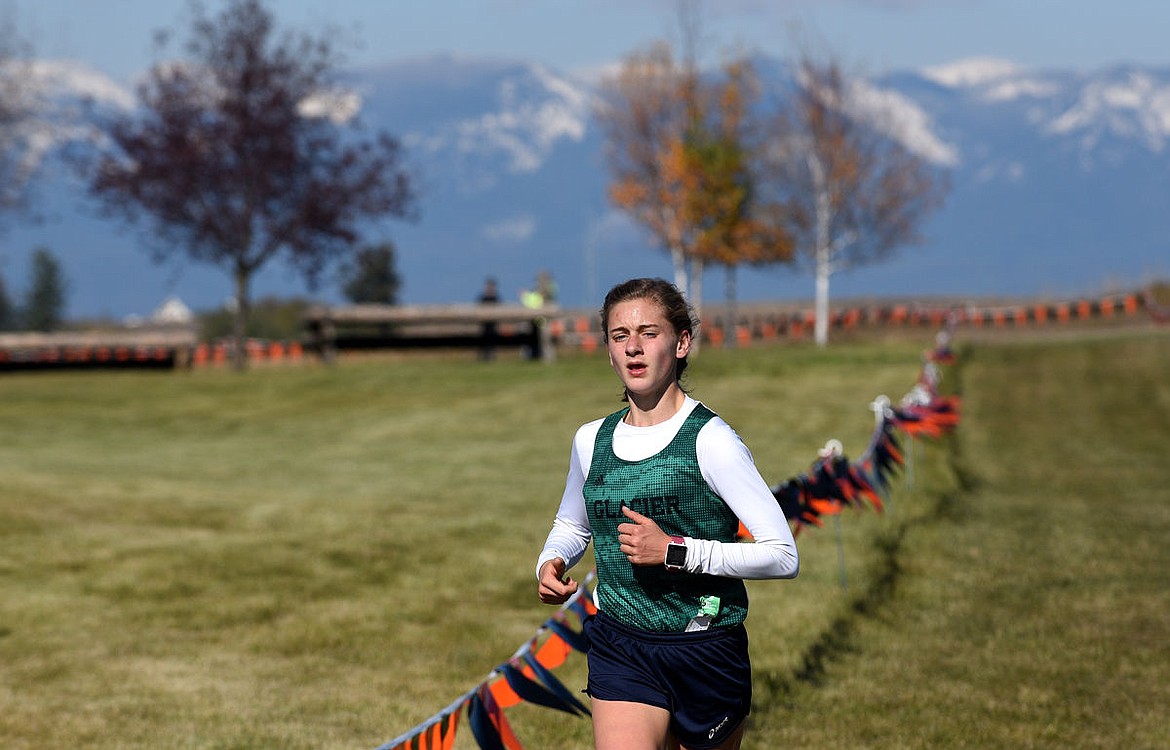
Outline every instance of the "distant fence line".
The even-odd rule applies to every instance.
[[[250,362],[278,361],[298,362],[305,357],[304,345],[298,341],[274,341],[258,339],[248,339],[245,343],[245,351]],[[214,342],[199,342],[193,349],[191,359],[192,366],[197,367],[226,365],[232,361],[233,345],[225,340]]]
[[[143,368],[168,368],[185,367],[190,364],[190,356],[198,340],[194,330],[187,328],[159,328],[88,332],[16,333],[0,333],[0,371],[61,369]]]
[[[197,368],[223,366],[233,361],[231,341],[199,342],[193,330],[130,330],[93,333],[0,333],[0,372],[24,370],[132,368]],[[1170,321],[1165,308],[1143,293],[1126,293],[1064,301],[981,305],[914,303],[845,305],[830,311],[830,329],[846,332],[863,328],[931,326],[937,328],[948,322],[987,329],[1065,324],[1096,319],[1134,317],[1144,310],[1158,323]],[[812,336],[816,313],[808,308],[754,303],[742,306],[732,327],[738,346],[759,342],[800,341]],[[596,313],[546,308],[538,311],[539,335],[546,347],[592,353],[604,345]],[[318,316],[318,329],[308,328],[300,341],[246,340],[245,349],[250,362],[297,362],[323,354]],[[480,341],[474,333],[453,327],[446,332],[428,330],[423,338],[386,336],[382,343],[408,344],[425,340],[429,346],[455,345],[474,346]],[[478,324],[492,319],[490,311],[456,306],[426,306],[426,315],[452,323]],[[723,307],[709,304],[699,331],[704,342],[722,347],[728,328]],[[523,342],[527,341],[521,318],[533,315],[508,308],[500,324],[501,341]],[[330,308],[338,320],[360,324],[363,320],[360,307]],[[395,320],[416,323],[436,322],[418,318],[418,308],[402,308],[394,311]],[[354,345],[355,350],[379,348],[375,345]],[[345,338],[331,342],[345,350]]]
[[[991,306],[911,303],[850,305],[830,310],[830,329],[849,332],[864,327],[939,327],[948,321],[980,328],[997,328],[1083,321],[1120,316],[1135,316],[1149,302],[1142,294],[1127,293],[1100,297],[1057,302],[1015,303]],[[738,345],[749,345],[754,341],[801,340],[812,335],[816,320],[816,312],[809,308],[771,309],[753,304],[750,310],[740,311],[733,327]],[[590,351],[600,348],[602,341],[598,321],[594,315],[557,318],[551,322],[553,336],[564,344]],[[724,343],[728,328],[722,308],[711,307],[705,315],[699,332],[703,340],[717,347]]]

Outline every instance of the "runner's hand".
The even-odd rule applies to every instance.
[[[544,604],[561,604],[568,600],[578,589],[578,583],[566,575],[565,561],[558,557],[546,562],[541,566],[538,590],[539,597]]]
[[[630,522],[618,524],[620,550],[633,565],[650,566],[660,566],[664,564],[667,546],[671,538],[662,531],[655,521],[634,511],[623,505],[621,509]]]

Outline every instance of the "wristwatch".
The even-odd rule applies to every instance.
[[[687,548],[684,538],[679,536],[671,536],[667,548],[665,558],[665,566],[667,570],[675,571],[679,571],[683,570],[686,562],[687,554]]]

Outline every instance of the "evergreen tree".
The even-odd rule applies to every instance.
[[[16,327],[16,311],[8,294],[4,282],[3,277],[0,277],[0,331],[14,330]]]
[[[387,242],[378,245],[362,248],[356,255],[354,263],[345,267],[342,273],[343,291],[346,297],[353,303],[367,303],[396,304],[400,278],[394,269],[395,249],[393,243]]]
[[[62,323],[66,292],[66,283],[58,262],[48,249],[42,247],[36,249],[32,254],[31,275],[24,312],[24,321],[29,330],[46,332],[56,330]]]

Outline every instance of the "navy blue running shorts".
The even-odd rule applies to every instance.
[[[665,709],[671,714],[671,731],[685,747],[698,749],[715,747],[737,728],[750,712],[752,685],[747,634],[743,625],[692,632],[652,632],[630,627],[600,612],[585,620],[584,631],[589,640],[587,694],[594,699],[643,703]]]

